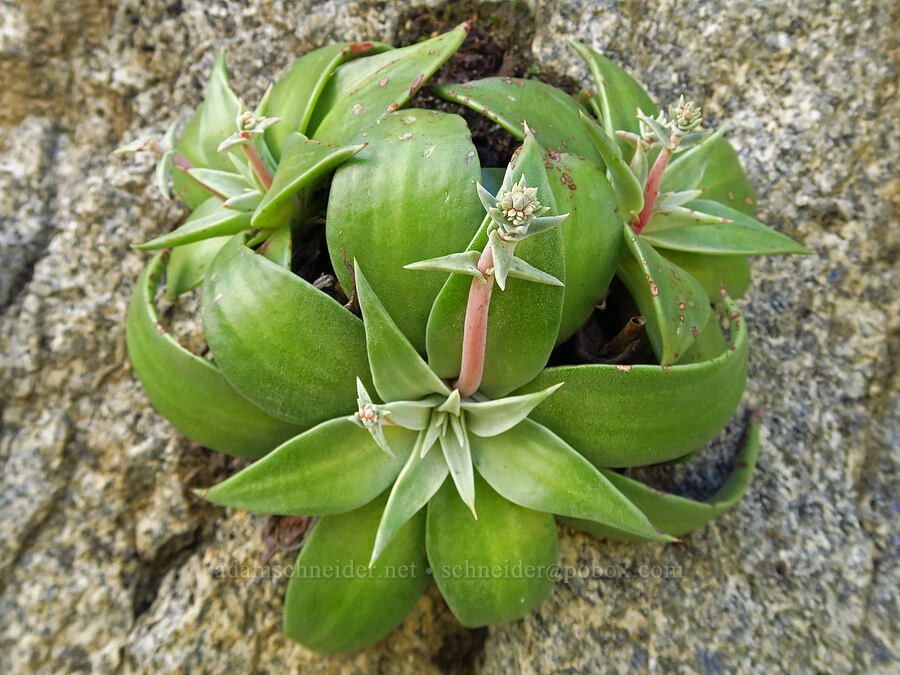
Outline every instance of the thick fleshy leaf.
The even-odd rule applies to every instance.
[[[720,326],[718,314],[712,310],[705,326],[701,329],[697,338],[679,359],[680,364],[698,363],[709,360],[723,354],[728,346]]]
[[[446,33],[419,43],[355,61],[341,66],[330,79],[323,89],[309,126],[311,136],[328,143],[345,143],[356,142],[361,132],[388,113],[394,112],[415,94],[424,82],[460,47],[470,27],[465,23]]]
[[[394,401],[389,404],[389,421],[405,428],[418,431],[423,430],[428,426],[432,409],[443,399],[439,395],[416,401]]]
[[[520,506],[558,515],[581,518],[607,524],[658,541],[671,541],[670,537],[658,532],[640,510],[621,494],[598,469],[547,428],[530,420],[526,420],[505,433],[487,438],[475,436],[471,437],[473,460],[478,471],[499,494]]]
[[[404,265],[404,269],[416,271],[436,271],[440,272],[465,274],[471,276],[483,276],[477,267],[477,262],[480,257],[477,251],[464,251]]]
[[[732,416],[740,401],[746,381],[748,346],[746,325],[733,302],[725,297],[724,302],[731,319],[730,327],[731,343],[728,350],[711,360],[695,364],[666,367],[647,365],[584,365],[547,368],[517,394],[539,391],[554,383],[565,382],[565,386],[532,412],[530,417],[553,431],[598,467],[642,466],[675,459],[701,446],[717,434]]]
[[[395,324],[368,282],[360,265],[355,263],[355,277],[360,306],[364,319],[367,349],[372,376],[376,390],[385,402],[420,399],[431,394],[450,395],[450,390],[445,383],[436,376]]]
[[[563,302],[564,288],[510,278],[505,291],[493,291],[489,313],[484,368],[481,390],[491,398],[498,398],[533,378],[545,366],[558,334]],[[428,321],[427,342],[429,364],[438,375],[445,378],[457,377],[460,372],[462,338],[471,277],[454,274],[449,278],[435,301]],[[524,240],[516,246],[515,255],[543,271],[565,282],[565,256],[560,228],[555,228]],[[542,204],[551,208],[547,215],[558,215],[540,149],[530,134],[520,153],[513,158],[507,180],[515,183],[524,172],[528,186],[538,187],[537,195]],[[488,241],[486,220],[468,249],[482,251]]]
[[[690,207],[673,206],[675,207],[656,208],[642,233],[645,235],[677,227],[730,223],[729,219],[702,212]]]
[[[460,84],[446,84],[435,87],[435,93],[444,99],[465,105],[494,121],[520,140],[524,140],[523,122],[527,122],[544,152],[579,155],[602,167],[604,162],[586,133],[579,119],[581,108],[576,100],[561,90],[539,81],[505,77],[493,77]]]
[[[371,284],[398,326],[420,352],[424,352],[426,322],[433,302],[447,278],[441,273],[404,270],[406,264],[463,251],[480,225],[484,214],[474,186],[480,175],[479,161],[464,121],[460,116],[422,110],[405,110],[385,117],[359,137],[370,145],[336,171],[332,184],[328,204],[326,231],[329,252],[335,273],[345,289],[352,287],[349,271],[344,264],[344,255],[350,261],[355,257],[364,268]]]
[[[722,140],[726,127],[722,127],[689,149],[676,155],[667,167],[659,187],[662,192],[691,189],[704,186],[699,185],[716,145]]]
[[[394,484],[379,524],[370,564],[378,559],[385,548],[404,524],[424,507],[445,481],[449,471],[447,464],[440,452],[431,452],[422,457],[418,445],[411,453],[403,469]]]
[[[263,244],[257,252],[283,268],[290,270],[292,259],[292,243],[293,237],[292,228],[290,223],[286,223],[276,230]]]
[[[184,245],[211,238],[237,234],[250,227],[250,214],[226,208],[220,199],[211,197],[197,208],[193,212],[183,224],[173,231],[144,243],[135,245],[134,248],[141,250],[153,250]]]
[[[291,199],[302,189],[312,189],[328,176],[332,171],[362,149],[365,145],[357,145],[342,147],[333,147],[308,138],[299,132],[288,135],[284,145],[282,158],[274,175],[272,184],[253,215],[252,223],[253,227],[270,228],[278,227],[288,219],[297,208],[291,204]]]
[[[211,191],[219,194],[226,199],[237,197],[249,192],[253,192],[253,186],[242,175],[229,171],[216,170],[197,167],[187,170],[188,175]]]
[[[397,427],[385,427],[385,435],[396,456],[392,458],[379,448],[369,433],[346,418],[337,418],[323,423],[287,441],[265,457],[222,482],[202,492],[203,498],[215,504],[262,513],[285,515],[326,515],[345,512],[360,507],[375,498],[395,480],[414,445],[417,433]]]
[[[448,421],[456,428],[447,431],[440,436],[439,440],[445,461],[449,469],[450,475],[460,498],[473,514],[476,514],[475,501],[474,472],[472,462],[470,445],[465,429],[460,426],[460,419],[451,416]]]
[[[311,51],[298,58],[273,86],[265,112],[268,117],[279,117],[282,121],[266,129],[265,138],[276,160],[281,159],[282,149],[289,134],[293,132],[304,133],[322,90],[336,68],[349,60],[363,56],[369,56],[392,49],[389,45],[370,42],[356,43],[336,43]]]
[[[356,409],[356,378],[360,377],[367,386],[371,383],[366,353],[364,326],[361,321],[335,301],[304,280],[247,248],[239,235],[226,245],[212,263],[203,286],[203,320],[205,333],[216,362],[230,383],[242,394],[273,415],[302,424],[312,425],[334,417],[348,414]]]
[[[381,497],[352,512],[323,518],[315,526],[297,558],[285,598],[283,630],[286,636],[307,648],[320,653],[338,653],[363,648],[385,637],[402,622],[430,582],[424,548],[425,512],[418,514],[402,527],[371,569],[364,564],[371,552],[385,499]]]
[[[569,214],[561,226],[565,252],[565,288],[562,317],[557,341],[562,342],[573,334],[589,316],[606,291],[617,267],[622,248],[621,225],[622,220],[616,212],[616,201],[603,170],[592,163],[564,153],[559,159],[548,158],[545,163],[558,212]]]
[[[201,284],[208,268],[219,251],[231,238],[231,235],[201,240],[194,243],[176,247],[171,250],[166,275],[166,296],[171,302],[175,302],[182,294],[195,288]]]
[[[477,521],[459,498],[452,484],[447,480],[428,505],[426,542],[429,563],[440,591],[454,615],[464,625],[470,628],[513,621],[524,616],[544,602],[552,590],[558,551],[558,535],[551,515],[520,507],[502,498],[482,479],[476,476],[476,497],[479,514]]]
[[[581,112],[580,119],[585,129],[606,164],[610,181],[615,194],[618,210],[622,219],[630,221],[634,215],[640,213],[644,203],[643,188],[641,183],[628,164],[623,158],[621,150],[611,136],[602,128]]]
[[[714,147],[704,173],[699,183],[700,187],[707,188],[703,198],[724,204],[749,216],[755,215],[758,200],[756,192],[746,175],[741,165],[737,154],[729,141],[722,139]]]
[[[530,412],[558,389],[564,383],[560,383],[539,392],[517,396],[508,397],[490,401],[479,402],[467,400],[461,403],[461,408],[465,411],[467,427],[473,434],[486,437],[498,435],[510,429],[526,418]]]
[[[617,273],[627,287],[647,322],[646,329],[655,353],[662,366],[677,362],[695,340],[706,323],[710,313],[709,298],[702,286],[685,271],[665,258],[626,225],[623,229],[626,246]]]
[[[704,526],[725,513],[738,503],[746,491],[756,463],[759,443],[759,420],[755,418],[747,429],[744,448],[735,458],[733,471],[719,490],[706,501],[700,502],[656,490],[642,483],[615,472],[607,470],[602,471],[616,487],[644,512],[657,527],[674,536],[681,536]],[[572,519],[560,519],[565,523],[595,535],[628,541],[642,540],[632,534],[594,523]]]
[[[658,113],[658,109],[638,82],[620,67],[594,49],[571,39],[570,44],[586,62],[595,81],[597,93],[593,98],[597,103],[601,113],[600,122],[610,135],[620,130],[639,133],[639,126],[635,111],[639,109],[647,115],[654,116]],[[624,152],[629,152],[627,141],[617,138],[620,148]]]
[[[729,223],[678,227],[644,234],[642,237],[656,246],[662,248],[712,254],[723,254],[760,255],[781,253],[796,254],[808,254],[812,252],[790,238],[772,229],[749,216],[714,201],[704,200],[696,200],[686,205],[690,208],[733,221]]]
[[[303,431],[303,427],[291,424],[270,416],[237,393],[212,363],[187,351],[161,326],[155,304],[155,294],[159,280],[166,268],[166,253],[155,255],[141,275],[129,305],[126,323],[126,343],[132,365],[154,407],[179,431],[196,443],[231,455],[256,459],[264,455],[283,441]]]
[[[235,121],[240,109],[240,102],[228,84],[227,72],[224,51],[220,51],[210,76],[205,98],[183,130],[175,149],[197,167],[233,172],[233,166],[226,153],[218,153],[218,145],[236,131]]]
[[[750,267],[747,256],[712,255],[665,249],[658,251],[665,257],[683,269],[700,282],[713,302],[718,302],[721,298],[721,289],[724,285],[727,294],[733,299],[738,299],[744,296],[750,285]]]

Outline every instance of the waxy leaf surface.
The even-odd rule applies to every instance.
[[[360,377],[367,386],[371,383],[366,353],[364,326],[361,321],[335,301],[304,280],[246,247],[241,235],[226,245],[213,262],[203,286],[203,320],[205,333],[215,360],[226,377],[237,390],[272,414],[302,424],[313,425],[331,418],[349,414],[356,409],[356,378]]]
[[[349,60],[363,56],[369,56],[392,49],[389,45],[368,42],[364,43],[335,43],[307,53],[297,59],[274,85],[265,112],[267,117],[279,117],[283,120],[265,130],[265,139],[275,159],[280,160],[287,136],[293,132],[306,133],[306,128],[318,101],[320,93],[336,68]]]
[[[618,272],[647,322],[646,329],[655,353],[663,366],[677,362],[695,340],[706,323],[710,313],[709,298],[702,286],[685,271],[659,254],[642,236],[636,235],[627,224],[622,229],[626,244]]]
[[[556,435],[541,425],[530,420],[525,420],[514,428],[500,435],[487,438],[472,436],[473,460],[478,471],[499,494],[520,506],[554,514],[587,519],[611,525],[623,530],[660,541],[666,541],[671,539],[657,532],[644,515],[619,492],[600,471]]]
[[[721,300],[721,289],[723,285],[726,292],[731,299],[738,299],[744,296],[750,285],[750,266],[747,256],[735,255],[713,255],[666,249],[660,249],[660,254],[689,273],[702,285],[713,303]]]
[[[217,367],[205,359],[188,352],[161,326],[154,299],[157,286],[166,266],[166,254],[156,254],[141,275],[129,305],[126,323],[126,342],[131,363],[154,407],[179,431],[196,443],[238,457],[259,458],[283,441],[303,431],[302,427],[272,417],[236,392],[223,376]]]
[[[481,477],[476,477],[477,521],[460,499],[451,482],[447,480],[428,505],[426,541],[429,563],[441,593],[456,618],[468,628],[513,621],[520,618],[541,604],[550,594],[554,581],[553,572],[557,560],[558,538],[552,515],[519,507],[500,496]]]
[[[142,244],[134,245],[138,250],[153,250],[184,245],[212,238],[236,234],[250,227],[250,213],[238,211],[225,207],[220,199],[211,197],[194,210],[184,223],[172,232],[162,235]]]
[[[784,253],[797,254],[808,254],[810,251],[792,239],[763,224],[751,217],[717,202],[706,200],[695,200],[687,205],[688,207],[733,221],[728,223],[677,227],[648,233],[641,236],[656,247],[717,255],[758,255]]]
[[[435,87],[435,92],[442,98],[465,105],[499,124],[517,138],[524,140],[523,122],[527,122],[543,151],[553,153],[569,153],[581,156],[600,166],[604,164],[579,119],[580,106],[576,100],[561,90],[538,81],[504,77],[495,77],[459,84],[448,84]]]
[[[748,429],[743,449],[735,458],[735,468],[720,489],[706,501],[701,502],[656,490],[640,482],[613,471],[603,470],[604,475],[625,495],[648,516],[657,527],[674,536],[681,536],[702,527],[724,514],[738,503],[745,493],[756,463],[759,441],[759,421],[754,419]],[[575,519],[561,519],[564,523],[598,536],[629,541],[642,541],[640,537],[603,525]]]
[[[745,386],[747,369],[748,341],[745,322],[728,298],[723,301],[730,316],[731,345],[722,355],[701,363],[666,367],[647,365],[618,366],[595,364],[547,368],[533,381],[515,393],[539,391],[554,383],[565,382],[564,386],[531,413],[530,418],[549,428],[597,467],[617,467],[640,466],[676,459],[703,445],[724,427],[738,406]]]
[[[328,176],[338,166],[360,151],[365,146],[357,145],[341,147],[330,146],[308,138],[299,132],[288,135],[284,146],[282,158],[274,175],[272,184],[254,213],[251,223],[253,227],[268,228],[278,227],[287,221],[298,208],[290,199],[302,189],[312,189]]]
[[[375,498],[395,480],[412,449],[417,433],[396,427],[385,429],[385,435],[396,456],[392,458],[379,448],[369,433],[346,418],[338,418],[321,424],[284,443],[265,457],[203,493],[203,497],[212,503],[256,512],[283,515],[325,515],[345,512],[360,507]]]
[[[462,24],[453,30],[423,42],[351,62],[340,67],[324,87],[309,126],[311,136],[326,143],[354,143],[361,132],[386,114],[395,111],[414,95],[421,86],[460,46],[468,32],[468,24]]]
[[[385,637],[397,627],[411,610],[430,582],[424,545],[425,513],[421,513],[403,526],[372,568],[366,567],[385,500],[381,497],[353,512],[325,517],[316,524],[296,561],[285,599],[283,628],[286,636],[307,648],[320,653],[335,653],[361,649]]]
[[[562,315],[557,343],[571,336],[591,314],[595,306],[605,294],[619,261],[622,246],[621,227],[622,220],[617,212],[616,201],[603,170],[592,163],[564,153],[558,160],[549,157],[546,161],[549,180],[558,213],[569,213],[561,226],[565,252],[565,288]]]
[[[351,263],[355,257],[363,267],[373,288],[396,323],[417,349],[424,354],[426,323],[434,300],[446,280],[446,274],[402,269],[407,264],[463,251],[477,230],[484,214],[474,186],[481,175],[478,159],[463,118],[455,115],[414,109],[388,115],[359,137],[370,145],[336,171],[329,197],[326,231],[329,253],[337,276],[345,290],[352,287],[350,273],[344,263],[344,254]]]
[[[400,400],[417,400],[432,394],[450,395],[450,391],[444,382],[438,378],[399,330],[374,292],[363,273],[361,266],[357,263],[355,267],[357,289],[365,326],[367,350],[375,388],[385,402]]]

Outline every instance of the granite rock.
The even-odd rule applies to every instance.
[[[457,625],[433,586],[399,630],[374,648],[342,657],[318,657],[282,638],[279,614],[290,552],[260,568],[262,516],[204,506],[186,486],[228,475],[236,464],[182,440],[147,403],[125,356],[122,319],[144,257],[129,245],[172,228],[185,211],[155,195],[149,160],[125,161],[108,156],[116,144],[185,120],[200,96],[218,47],[227,48],[234,87],[253,101],[296,54],[337,39],[391,39],[414,31],[412,8],[444,11],[441,3],[226,1],[27,0],[0,8],[0,461],[4,463],[0,508],[0,660],[10,672],[424,672],[470,669],[486,672],[889,672],[900,657],[898,639],[900,390],[897,367],[900,358],[900,185],[893,160],[900,153],[897,10],[876,0],[761,2],[664,1],[657,3],[573,0],[509,3],[529,27],[533,57],[553,72],[587,83],[587,72],[562,38],[584,39],[633,71],[662,102],[684,91],[702,100],[714,122],[724,122],[760,195],[760,218],[819,252],[814,256],[758,259],[753,287],[741,304],[754,338],[745,408],[765,408],[759,469],[745,501],[726,517],[674,546],[608,544],[562,528],[560,580],[547,604],[520,622],[474,633]],[[672,471],[685,494],[706,496],[726,472],[740,424],[735,422],[697,459]],[[504,5],[472,2],[484,24]]]

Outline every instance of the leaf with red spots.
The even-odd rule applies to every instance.
[[[602,158],[595,148],[580,120],[579,113],[583,110],[576,100],[561,90],[538,81],[503,77],[494,77],[464,83],[435,86],[435,93],[448,100],[465,105],[497,123],[519,139],[524,139],[523,122],[527,122],[545,154],[569,153],[583,157],[600,166],[604,166]]]
[[[705,326],[711,310],[708,297],[700,283],[684,270],[661,256],[643,237],[635,234],[626,224],[623,228],[626,245],[617,274],[624,282],[647,322],[646,329],[652,346],[661,365],[669,365],[677,362],[693,342],[701,328]]]
[[[462,24],[453,30],[420,43],[353,61],[338,68],[323,89],[308,126],[310,136],[327,143],[348,143],[357,139],[359,134],[386,114],[395,111],[407,101],[425,81],[459,48],[468,31],[468,24]]]

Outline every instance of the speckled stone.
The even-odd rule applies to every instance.
[[[128,246],[172,227],[184,214],[180,206],[158,201],[147,160],[110,159],[116,144],[185,120],[200,96],[217,47],[227,48],[234,87],[250,101],[299,53],[333,40],[391,39],[407,26],[402,3],[158,0],[26,1],[0,8],[0,457],[0,661],[9,672],[203,672],[422,673],[458,669],[463,655],[481,672],[890,672],[898,660],[900,392],[897,365],[900,360],[900,183],[893,158],[900,156],[897,11],[877,0],[760,2],[570,0],[518,3],[537,16],[532,50],[542,65],[586,83],[588,73],[562,38],[586,40],[632,70],[661,102],[684,92],[701,100],[715,123],[724,123],[760,193],[760,218],[819,252],[815,256],[756,260],[754,286],[741,304],[754,338],[745,407],[764,407],[760,466],[745,501],[729,515],[674,546],[606,544],[562,528],[560,561],[565,575],[546,604],[524,620],[476,634],[458,627],[433,586],[399,630],[374,648],[346,656],[322,658],[288,642],[280,634],[281,597],[291,553],[278,554],[260,571],[262,516],[202,506],[185,487],[198,471],[220,477],[235,467],[178,437],[149,406],[126,360],[122,320],[128,299],[145,257]],[[726,470],[740,424],[733,424],[700,459],[672,471],[688,495],[709,495]],[[485,2],[478,15],[487,19],[496,6]]]

